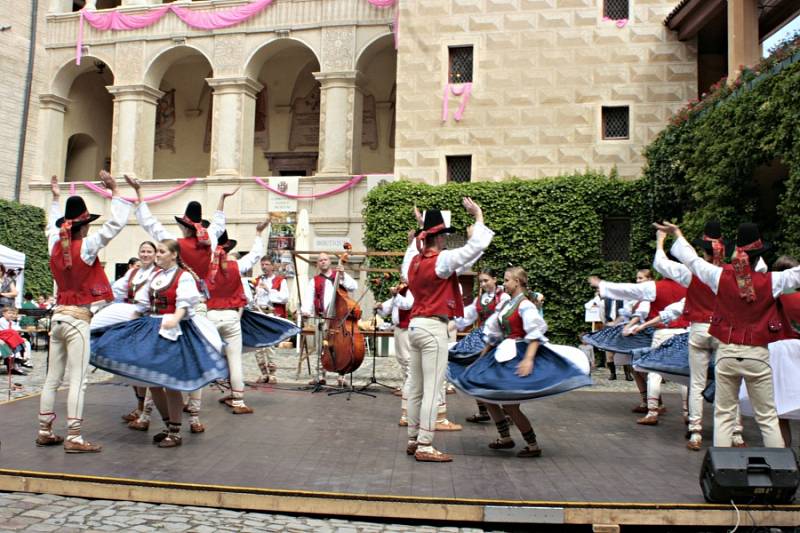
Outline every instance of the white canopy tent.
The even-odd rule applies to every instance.
[[[16,300],[16,306],[18,309],[21,305],[24,293],[24,272],[26,256],[22,253],[0,244],[0,264],[3,264],[7,270],[12,269],[20,271],[15,282],[18,293]]]

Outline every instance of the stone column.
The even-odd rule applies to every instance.
[[[761,55],[761,47],[759,39],[759,12],[757,0],[728,0],[727,5],[728,37],[728,79],[733,80],[738,73],[741,65],[752,66],[759,62]]]
[[[157,101],[164,93],[147,85],[108,85],[107,90],[114,96],[114,110],[112,134],[111,173],[116,176],[125,174],[142,179],[149,179],[153,177],[154,142]]]
[[[360,173],[360,155],[362,128],[363,95],[360,88],[365,80],[359,71],[341,71],[339,72],[318,72],[313,74],[321,84],[319,159],[317,175],[346,175]]]
[[[64,175],[66,162],[65,158],[64,117],[69,100],[54,94],[43,94],[39,96],[40,107],[38,121],[39,146],[40,174],[41,178],[48,180],[53,175],[58,176],[60,180],[64,180]]]
[[[251,176],[253,167],[255,111],[255,97],[264,86],[248,77],[233,77],[231,78],[210,78],[206,80],[213,91],[213,106],[210,174],[216,176]]]

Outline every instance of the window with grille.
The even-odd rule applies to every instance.
[[[447,181],[462,183],[471,181],[471,158],[470,154],[465,156],[446,156],[447,174]]]
[[[628,261],[630,256],[630,244],[631,222],[630,218],[624,217],[614,217],[612,218],[605,218],[603,222],[603,233],[602,248],[603,258],[607,261]]]
[[[602,107],[602,119],[603,139],[628,139],[630,135],[629,118],[629,106],[622,106],[618,107]]]
[[[473,46],[449,47],[449,83],[465,83],[473,81]]]
[[[604,0],[604,16],[613,20],[628,19],[629,17],[629,0]]]

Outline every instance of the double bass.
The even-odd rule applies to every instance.
[[[357,302],[350,298],[347,291],[340,286],[341,272],[337,271],[333,282],[334,288],[333,298],[326,312],[328,327],[323,344],[321,359],[321,364],[326,371],[336,372],[342,375],[353,372],[362,364],[365,353],[365,340],[356,323],[361,317],[361,310]],[[346,252],[339,257],[339,264],[345,264],[349,257]],[[345,250],[351,250],[350,244],[345,244]]]

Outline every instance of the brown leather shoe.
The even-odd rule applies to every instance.
[[[63,446],[66,453],[96,453],[102,451],[102,446],[87,441],[79,442],[71,441],[66,439]]]
[[[46,436],[42,435],[38,435],[35,441],[37,447],[42,447],[58,445],[64,442],[64,438],[57,435],[51,433],[51,434]]]
[[[406,450],[407,455],[411,456],[414,455],[418,447],[418,442],[415,440],[409,440]]]
[[[182,445],[182,439],[180,435],[172,434],[167,435],[162,441],[158,443],[158,448],[166,448],[177,447]]]
[[[464,428],[462,425],[452,422],[446,419],[436,422],[435,431],[460,431]]]
[[[687,449],[688,449],[692,451],[701,451],[702,447],[702,441],[700,440],[689,440],[686,445]]]
[[[661,415],[666,413],[667,412],[667,408],[664,406],[659,406],[657,410],[658,414]]]
[[[191,433],[201,433],[205,432],[205,426],[201,423],[194,423],[190,425],[190,429]]]
[[[136,420],[139,416],[141,412],[137,409],[134,409],[129,413],[125,415],[121,416],[122,420],[126,422],[130,422]]]
[[[542,454],[542,449],[536,444],[527,444],[521,451],[517,453],[517,457],[523,458],[532,457],[540,457]]]
[[[393,395],[398,397],[402,397],[402,389],[396,389],[393,391]]]
[[[630,411],[633,413],[642,414],[646,414],[648,411],[647,405],[641,403],[635,407]]]
[[[254,410],[248,406],[244,405],[240,405],[242,406],[233,406],[232,411],[233,415],[249,414],[253,414]]]
[[[741,438],[733,440],[731,446],[734,448],[747,448],[748,446],[746,442],[742,439]]]
[[[231,406],[231,402],[233,401],[233,396],[231,395],[227,395],[222,397],[217,401],[221,404],[225,404],[229,406]]]
[[[398,423],[398,426],[403,427],[407,427],[408,425],[408,421],[406,417],[401,417]]]
[[[501,439],[497,439],[487,445],[491,449],[510,449],[515,447],[515,443],[512,438],[512,440],[504,441]]]
[[[424,451],[417,449],[414,454],[415,459],[420,462],[450,462],[454,459],[449,455],[439,451],[434,448],[432,451]]]
[[[139,431],[148,431],[150,423],[149,421],[143,421],[138,419],[132,421],[128,423],[128,428]]]
[[[152,439],[154,444],[157,444],[164,440],[169,434],[167,428],[163,429],[158,433],[154,435]]]
[[[652,426],[658,424],[658,416],[656,415],[652,415],[648,414],[648,415],[637,420],[637,424],[644,425],[648,425]]]

